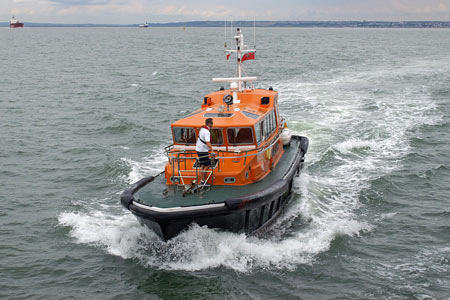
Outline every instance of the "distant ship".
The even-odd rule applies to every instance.
[[[13,17],[11,19],[10,24],[10,28],[20,28],[24,27],[24,23],[20,23],[18,19],[13,15]]]
[[[145,24],[140,24],[139,27],[144,28],[148,27],[149,26],[148,22],[143,23]]]

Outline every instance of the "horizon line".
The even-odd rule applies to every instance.
[[[354,25],[358,24],[367,25],[373,24],[384,25],[411,25],[420,23],[425,24],[440,24],[450,27],[450,21],[428,21],[424,20],[404,21],[388,21],[354,20],[349,20],[339,21],[329,20],[325,21],[323,20],[319,21],[305,20],[277,20],[273,21],[269,20],[261,20],[257,21],[242,20],[240,21],[233,21],[234,25],[240,23],[239,26],[246,27],[255,25],[259,27],[277,27],[277,25],[284,25],[284,27],[299,27],[299,25],[307,26],[308,25]],[[41,22],[23,22],[21,23],[37,26],[41,25],[48,26],[91,26],[124,27],[137,26],[145,23],[128,23],[124,24],[114,23],[63,23]],[[210,20],[202,21],[196,20],[192,21],[157,22],[144,22],[150,26],[172,26],[176,25],[183,26],[183,24],[188,25],[198,24],[193,27],[202,27],[200,25],[208,25],[208,27],[217,27],[225,25],[225,22],[229,23],[231,21],[220,20],[216,21]],[[9,22],[0,22],[0,24],[9,24]]]

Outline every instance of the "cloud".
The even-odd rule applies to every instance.
[[[306,0],[243,0],[189,0],[46,0],[0,0],[0,7],[5,8],[0,14],[0,18],[9,19],[9,12],[15,12],[23,21],[36,22],[89,23],[135,23],[145,19],[154,22],[172,22],[194,20],[338,20],[390,20],[395,21],[418,20],[450,20],[450,0]]]
[[[107,5],[111,3],[113,1],[107,0],[49,0],[50,2],[61,5],[66,6],[79,6],[98,5]]]
[[[225,17],[230,17],[234,15],[233,10],[225,7],[226,6],[220,5],[201,9],[199,8],[193,8],[187,5],[178,6],[172,5],[167,5],[156,8],[155,13],[158,14],[172,16],[182,16],[202,18],[208,18],[215,19],[219,18],[223,19]],[[256,13],[248,10],[247,15]]]

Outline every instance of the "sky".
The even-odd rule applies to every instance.
[[[341,21],[346,20],[365,21],[450,21],[450,0],[270,0],[141,0],[0,0],[0,22],[8,22],[14,13],[20,21],[27,22],[77,24],[85,23],[104,24],[131,24],[142,23],[147,21],[151,23],[158,22],[162,23],[171,22],[206,20],[240,20],[321,21]]]

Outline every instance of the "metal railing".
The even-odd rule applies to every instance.
[[[184,186],[186,185],[184,179],[195,179],[196,187],[198,190],[199,180],[199,175],[206,172],[208,174],[206,179],[204,183],[201,187],[203,188],[211,177],[211,185],[215,184],[214,183],[214,171],[215,167],[214,164],[214,160],[210,171],[203,171],[199,170],[200,166],[199,159],[200,158],[192,156],[197,154],[193,152],[181,152],[173,153],[170,154],[176,154],[176,157],[169,157],[169,161],[171,164],[172,172],[171,181],[175,184],[177,184],[177,179],[179,179],[178,182],[179,183]],[[186,161],[191,160],[195,161],[192,165],[194,169],[188,169]],[[186,156],[180,156],[180,154],[190,154],[190,157]],[[177,173],[179,175],[174,175]],[[192,174],[195,173],[195,176]]]

